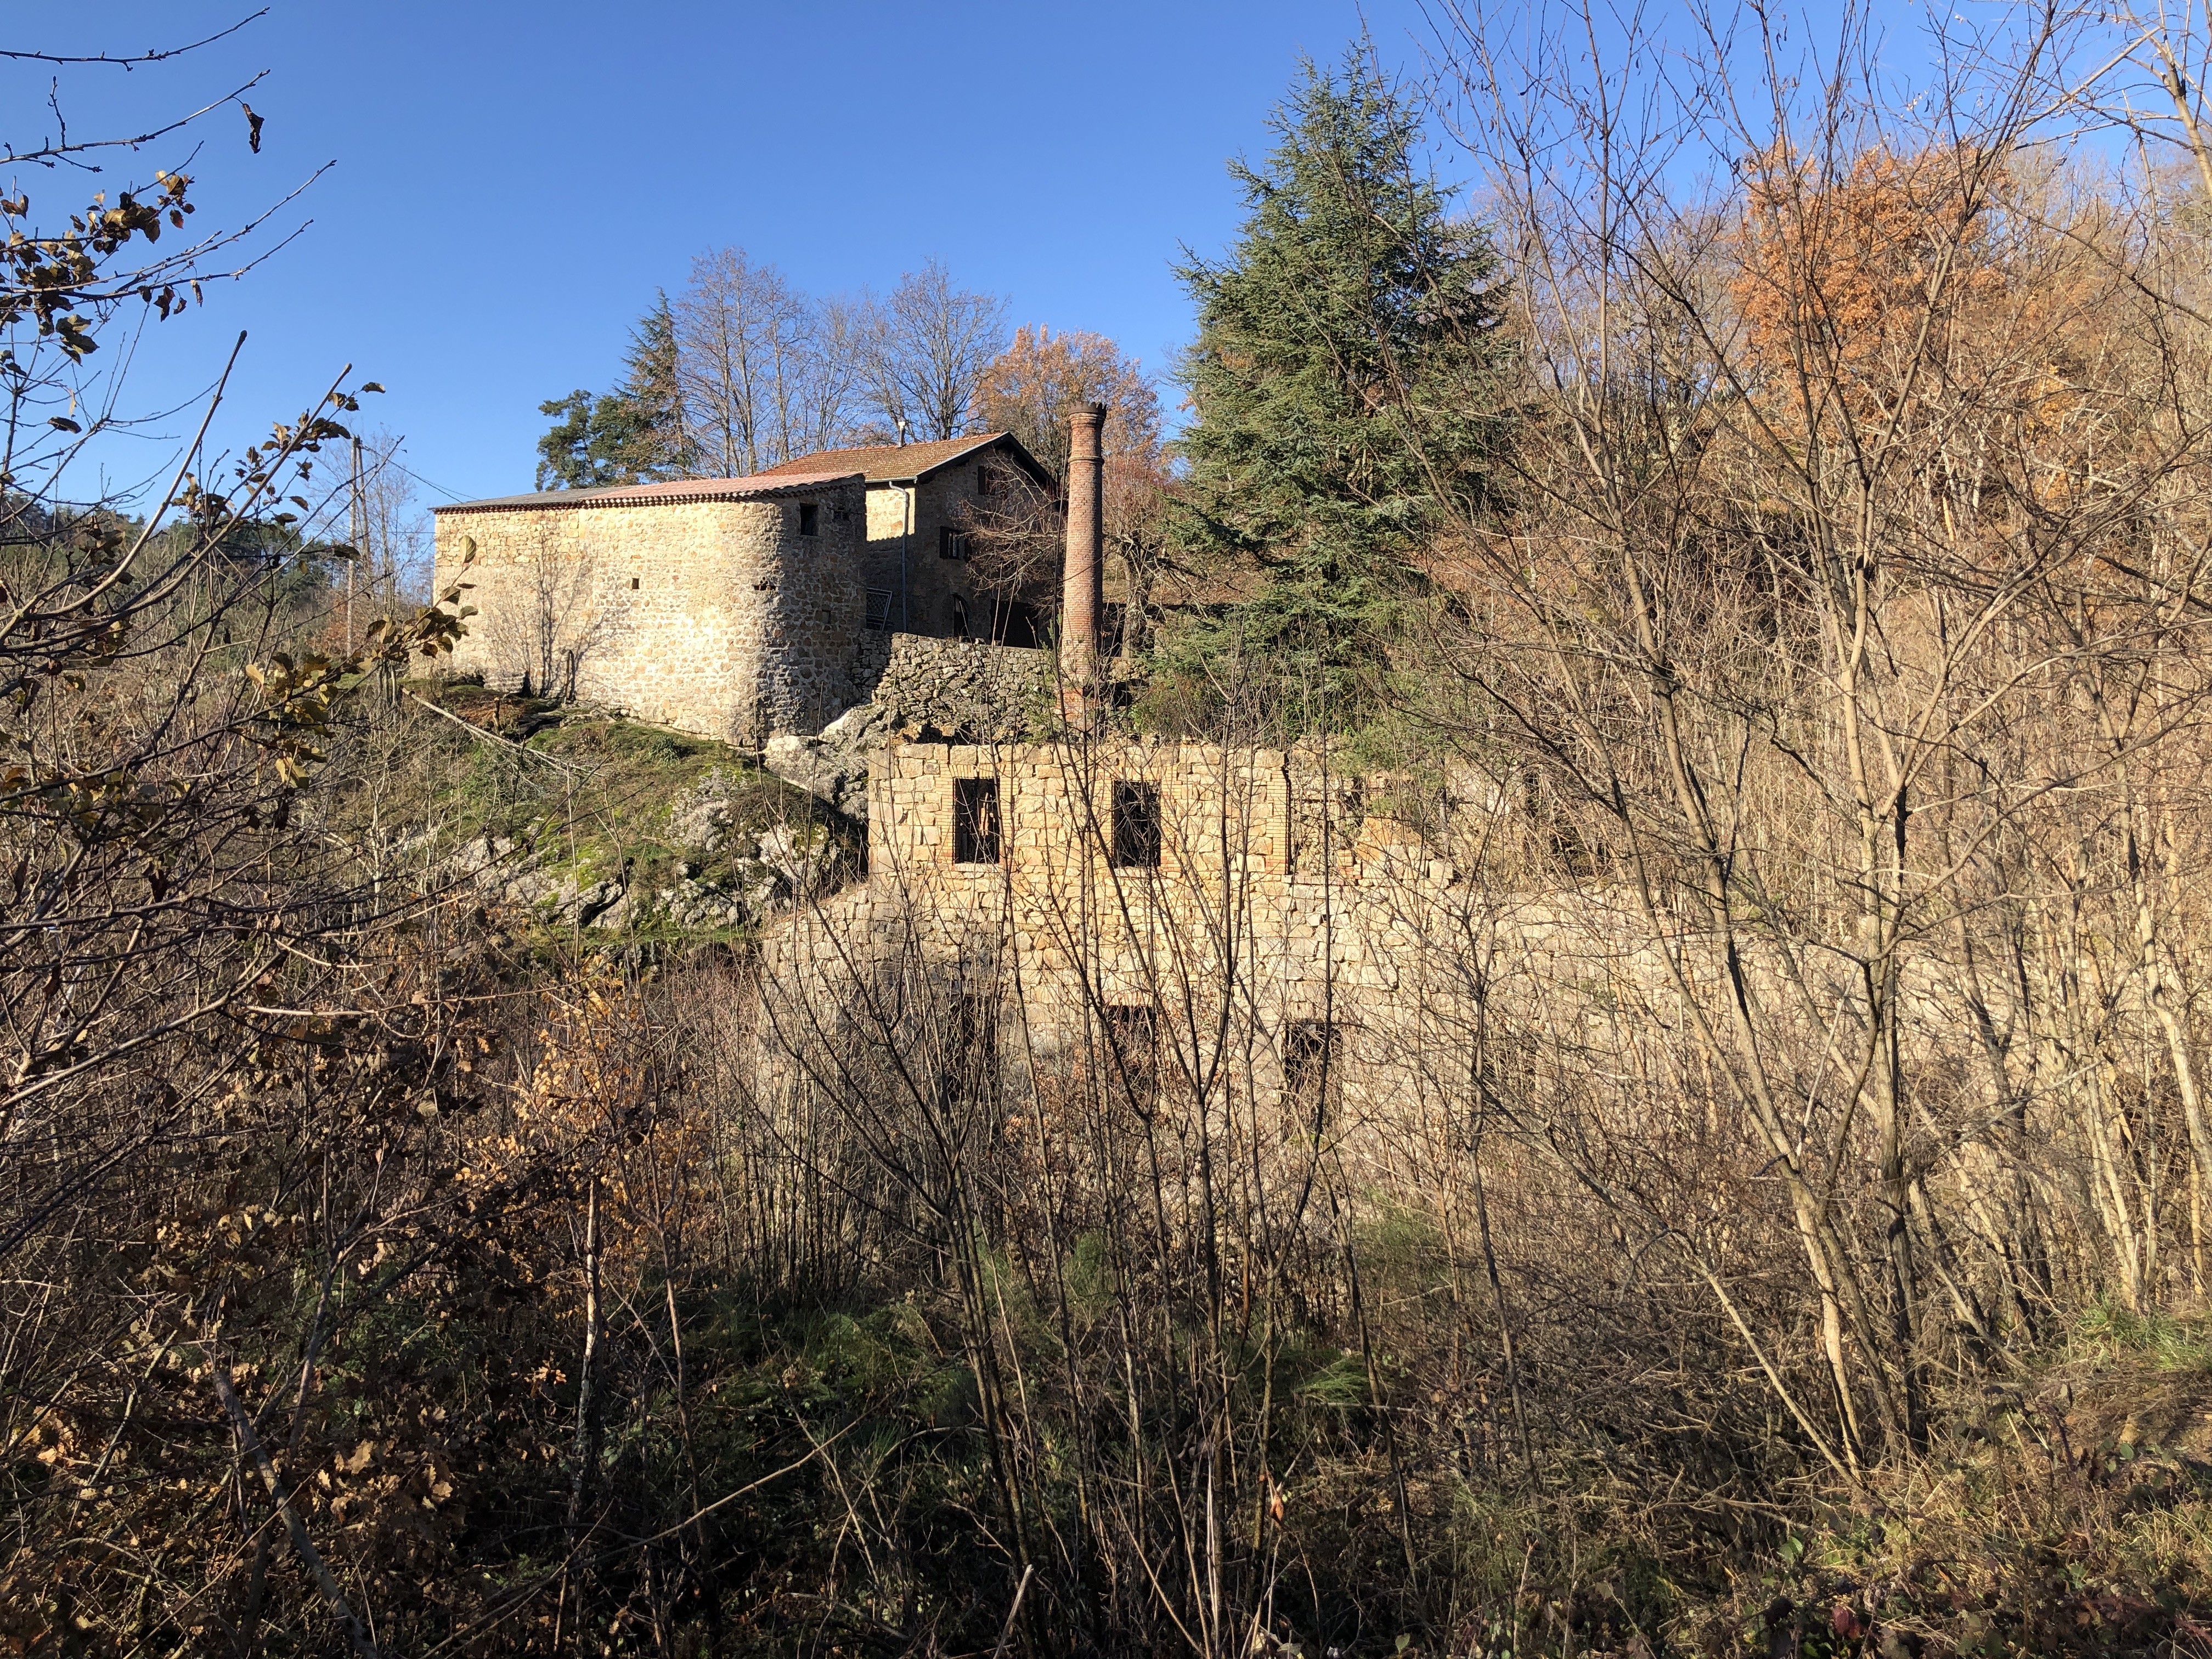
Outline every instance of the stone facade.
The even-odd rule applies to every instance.
[[[1439,820],[1398,781],[1346,777],[1319,746],[1282,751],[1134,742],[1105,737],[1036,744],[893,744],[872,771],[866,878],[782,915],[762,937],[754,1076],[764,1110],[802,1114],[825,1078],[901,1101],[902,1090],[975,1107],[990,1129],[1050,1139],[1082,1130],[1089,1112],[1129,1113],[1164,1193],[1198,1195],[1205,1149],[1239,1146],[1260,1180],[1299,1185],[1323,1152],[1349,1172],[1407,1152],[1410,1125],[1447,1133],[1479,1075],[1486,1008],[1534,937],[1498,946],[1480,884],[1438,853],[1444,847],[1476,849],[1507,821],[1497,792],[1462,779]],[[996,847],[976,845],[978,791],[996,795]],[[1117,821],[1133,798],[1157,811],[1149,834]]]
[[[870,588],[888,600],[892,627],[900,633],[947,639],[989,638],[999,599],[978,584],[965,557],[947,557],[948,532],[956,538],[977,501],[978,465],[958,465],[910,484],[876,483],[869,486],[866,580]]]
[[[1049,722],[1054,694],[1053,658],[1042,651],[992,646],[981,641],[872,634],[864,644],[863,660],[874,688],[871,701],[848,710],[816,735],[773,737],[763,747],[762,763],[768,769],[854,818],[868,817],[870,773],[888,744],[923,735],[983,741],[1020,741]]]
[[[1249,1086],[1285,1091],[1322,1044],[1340,1090],[1388,1091],[1407,1054],[1407,1033],[1465,996],[1460,965],[1435,951],[1434,923],[1452,913],[1455,872],[1425,836],[1311,750],[1247,750],[1107,739],[1086,744],[892,744],[870,778],[868,878],[831,905],[794,919],[767,945],[771,994],[833,1001],[858,963],[901,963],[932,996],[1019,1009],[1024,1064],[1080,1065],[1109,1030],[1141,1030],[1192,1073],[1220,1064],[1231,1048]],[[979,836],[979,808],[995,818]]]
[[[1346,775],[1318,747],[1274,750],[1105,738],[1037,744],[892,743],[871,772],[866,878],[763,938],[765,994],[826,1007],[896,990],[895,1005],[975,1004],[1020,1032],[996,1050],[1009,1067],[1080,1068],[1109,1029],[1135,1016],[1149,1021],[1188,1078],[1231,1073],[1228,1092],[1284,1088],[1303,1043],[1328,1043],[1345,1101],[1372,1106],[1376,1122],[1407,1091],[1472,1085],[1481,1066],[1534,1063],[1515,1043],[1533,1030],[1552,1043],[1638,1044],[1624,1022],[1679,1030],[1688,999],[1723,1007],[1741,978],[1759,1000],[1828,1008],[1855,988],[1849,963],[1808,967],[1768,940],[1714,931],[1696,908],[1650,912],[1637,883],[1600,877],[1527,883],[1549,830],[1516,784],[1461,766],[1424,790],[1396,777]],[[1927,1042],[1951,1016],[1938,984],[1908,978],[1901,989],[1911,1042]],[[1148,808],[1151,828],[1132,837],[1123,811],[1133,796]]]
[[[1053,606],[1050,584],[1019,594],[994,592],[978,580],[965,555],[965,532],[979,512],[989,514],[991,486],[1020,472],[1048,491],[1054,483],[1011,435],[990,433],[969,439],[834,451],[796,459],[761,476],[771,480],[793,469],[858,467],[867,480],[867,529],[861,569],[872,610],[887,631],[936,638],[999,639],[1018,646],[1034,646]]]
[[[472,583],[463,600],[477,610],[454,654],[459,672],[482,672],[488,684],[573,696],[658,724],[753,746],[781,732],[811,732],[867,695],[861,557],[867,506],[860,477],[810,476],[763,483],[741,480],[544,495],[447,507],[436,514],[437,583]]]
[[[475,615],[455,654],[455,666],[496,685],[586,700],[636,718],[757,748],[777,736],[810,734],[870,696],[896,656],[896,635],[961,641],[1002,637],[1026,645],[1048,608],[1048,593],[992,593],[977,581],[965,556],[964,528],[994,480],[1021,472],[1039,486],[1051,481],[1012,438],[1000,433],[942,442],[838,451],[799,459],[755,477],[554,492],[459,504],[436,510],[436,578],[441,592],[465,580]]]

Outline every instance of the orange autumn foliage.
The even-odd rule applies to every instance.
[[[1970,495],[1987,507],[2011,496],[2050,511],[2079,501],[2092,478],[2135,441],[2114,396],[2130,379],[2123,365],[2142,343],[2130,335],[2133,307],[2112,283],[2114,234],[2096,206],[2045,198],[2038,184],[1969,149],[1939,147],[1904,154],[1869,149],[1832,172],[1771,150],[1755,157],[1735,241],[1730,292],[1743,323],[1747,382],[1775,432],[1794,445],[1817,434],[1864,458],[1881,451],[1931,486],[1954,495],[1971,476]],[[2002,489],[1990,494],[1991,455],[2012,456]]]
[[[1904,156],[1878,149],[1861,153],[1838,178],[1823,179],[1816,165],[1771,151],[1754,158],[1731,290],[1747,324],[1752,362],[1778,382],[1802,374],[1879,395],[1916,362],[1950,344],[1950,331],[2003,297],[2007,287],[1991,230],[1991,197],[2005,176],[1970,153],[1930,149]]]

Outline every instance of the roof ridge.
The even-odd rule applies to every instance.
[[[863,471],[850,470],[782,473],[771,477],[763,472],[739,477],[660,481],[655,483],[595,486],[582,489],[562,489],[447,504],[433,507],[434,513],[576,509],[599,507],[647,506],[659,503],[729,501],[766,498],[848,481],[866,482]]]
[[[872,464],[866,466],[871,483],[892,482],[906,477],[915,477],[951,464],[978,449],[999,443],[1009,447],[1024,467],[1032,471],[1042,482],[1050,476],[1011,430],[999,429],[946,439],[923,440],[919,442],[853,445],[795,456],[763,471],[761,477],[787,477],[812,464],[848,465],[864,456]],[[896,466],[886,464],[900,457],[909,458],[908,465]]]

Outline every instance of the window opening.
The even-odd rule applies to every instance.
[[[1000,861],[1001,848],[999,781],[995,778],[955,779],[954,783],[954,861],[958,864],[994,864]]]
[[[966,535],[949,526],[939,526],[939,558],[964,562],[969,556],[969,542]]]
[[[891,614],[895,595],[890,590],[869,589],[866,593],[866,629],[874,631],[890,631],[891,625]]]
[[[1042,643],[1039,614],[1035,608],[1018,601],[1000,599],[995,603],[991,636],[994,642],[1009,647],[1036,649]]]
[[[814,503],[801,503],[799,507],[799,522],[798,533],[804,537],[813,537],[818,535],[818,506]]]
[[[1149,868],[1159,866],[1162,840],[1158,787],[1149,783],[1116,781],[1112,785],[1111,864],[1117,867]]]
[[[638,577],[634,576],[630,579],[629,585],[631,591],[637,591],[640,587],[640,580]]]
[[[1330,864],[1357,842],[1364,811],[1364,802],[1356,781],[1334,776],[1316,777],[1285,768],[1284,776],[1285,799],[1285,851],[1288,875],[1304,883],[1327,880]]]
[[[963,993],[954,998],[944,1029],[939,1073],[940,1099],[946,1104],[981,1103],[988,1099],[998,1075],[998,1012],[996,998],[985,994]]]
[[[1486,1024],[1479,1029],[1473,1069],[1475,1084],[1486,1109],[1504,1109],[1504,1103],[1529,1098],[1539,1086],[1539,1044],[1528,1031]]]
[[[1159,1031],[1155,1010],[1149,1006],[1107,1006],[1103,1010],[1103,1036],[1106,1046],[1105,1079],[1109,1090],[1126,1097],[1133,1107],[1146,1111],[1156,1102],[1159,1091]]]
[[[1284,1087],[1284,1135],[1321,1133],[1332,1115],[1341,1091],[1342,1048],[1341,1029],[1328,1019],[1297,1018],[1285,1022],[1280,1042]]]
[[[964,599],[956,595],[951,601],[951,636],[956,639],[965,639],[968,634],[968,614]]]

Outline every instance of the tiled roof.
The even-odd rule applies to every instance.
[[[812,465],[796,471],[787,466],[741,478],[693,479],[641,485],[619,485],[526,494],[446,505],[433,508],[438,514],[641,506],[662,503],[750,500],[784,495],[854,481],[861,476],[856,467],[827,468]],[[806,458],[810,462],[828,458]]]
[[[1051,484],[1050,477],[1012,434],[1000,432],[927,442],[836,449],[799,457],[757,475],[768,479],[814,471],[860,471],[871,483],[910,481],[993,446],[1003,449],[1042,483]]]

